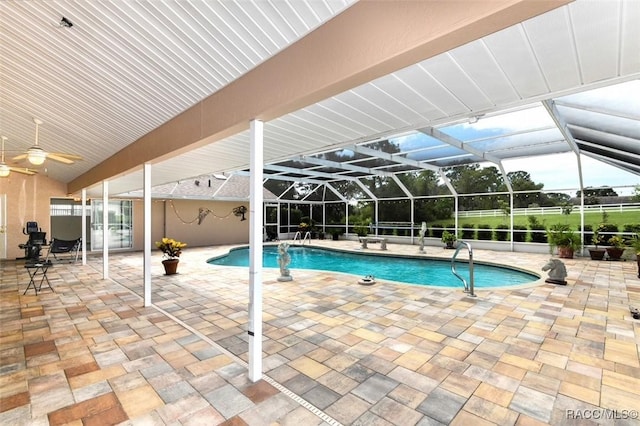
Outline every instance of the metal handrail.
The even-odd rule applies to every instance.
[[[308,230],[305,234],[304,239],[302,236],[301,231],[297,231],[295,232],[292,244],[295,244],[296,240],[300,240],[300,245],[304,245],[305,240],[306,242],[307,240],[310,245],[311,241],[311,234]]]
[[[301,241],[301,245],[304,245],[304,242],[307,241],[308,241],[309,246],[311,243],[311,234],[308,230],[305,235],[303,240]]]
[[[474,280],[473,257],[473,251],[471,245],[465,241],[459,240],[458,245],[452,257],[451,262],[451,269],[454,276],[455,276],[463,282],[465,292],[468,292],[471,297],[477,297],[474,293]],[[460,275],[457,272],[455,262],[458,254],[462,246],[466,246],[468,250],[469,258],[469,283]]]

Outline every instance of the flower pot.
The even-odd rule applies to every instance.
[[[608,247],[606,250],[610,260],[619,260],[624,252],[624,248],[612,247]]]
[[[603,259],[606,252],[606,250],[604,249],[589,249],[589,253],[592,260],[601,260]]]
[[[571,259],[574,257],[574,249],[570,247],[566,246],[559,246],[558,249],[558,255],[560,258],[564,258]]]
[[[179,259],[167,259],[162,261],[162,263],[165,269],[165,274],[168,275],[172,275],[177,273],[177,269],[179,261]]]

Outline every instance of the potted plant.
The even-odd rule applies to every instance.
[[[162,262],[165,269],[165,275],[171,275],[176,273],[180,254],[182,253],[182,249],[188,245],[178,241],[171,238],[163,237],[161,241],[155,242],[157,248],[163,252],[163,257],[165,258]]]
[[[557,224],[550,227],[547,232],[547,240],[549,244],[551,253],[557,248],[559,258],[573,258],[575,251],[580,249],[581,243],[580,235],[575,232],[566,224]]]
[[[604,238],[599,234],[599,228],[593,231],[592,243],[594,244],[595,248],[589,248],[589,253],[592,260],[603,260],[606,250],[597,246],[604,242]]]
[[[608,242],[612,245],[606,249],[608,255],[610,260],[619,260],[624,252],[625,248],[625,244],[624,240],[621,236],[615,235],[608,239]]]
[[[298,230],[302,235],[303,238],[307,232],[310,230],[310,226],[309,223],[305,222],[301,222],[298,226]]]
[[[329,232],[332,236],[332,239],[335,241],[339,240],[339,236],[343,234],[343,230],[340,228],[331,228],[330,227]]]
[[[630,240],[630,244],[636,256],[636,260],[638,269],[638,278],[640,278],[640,233],[638,233]]]
[[[455,234],[445,230],[442,234],[441,241],[446,244],[445,245],[445,249],[446,248],[450,249],[453,248],[454,243],[457,239],[457,237]]]

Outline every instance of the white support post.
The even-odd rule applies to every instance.
[[[249,350],[248,354],[249,362],[248,378],[253,382],[259,381],[262,377],[262,261],[263,249],[262,242],[263,208],[263,121],[253,120],[250,123],[250,248],[249,287],[250,291],[249,304]]]
[[[86,188],[83,188],[81,192],[81,204],[82,202],[81,213],[82,217],[81,222],[81,247],[82,253],[81,257],[82,261],[82,265],[87,265],[87,240],[86,223],[87,209],[86,205],[87,199],[87,195]]]
[[[143,202],[144,218],[143,222],[144,230],[143,229],[144,249],[143,271],[144,307],[152,306],[151,289],[151,205],[151,164],[145,163],[143,167]]]
[[[106,179],[103,182],[103,212],[102,223],[103,221],[102,230],[103,256],[103,279],[109,279],[109,260],[108,256],[109,252],[109,231],[108,210],[109,204],[108,191],[109,183]]]

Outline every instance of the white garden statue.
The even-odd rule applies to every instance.
[[[426,222],[422,222],[422,226],[420,231],[419,232],[419,252],[422,253],[424,252],[424,239],[427,229],[427,227]]]
[[[278,260],[280,271],[280,277],[277,278],[278,281],[292,281],[292,277],[289,270],[288,266],[291,260],[290,256],[288,252],[289,245],[287,242],[283,242],[278,245]]]
[[[550,258],[548,262],[542,267],[542,271],[548,271],[548,277],[544,282],[556,284],[565,285],[568,283],[565,279],[567,276],[567,272],[566,268],[564,264],[560,259]]]

